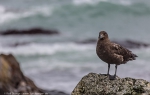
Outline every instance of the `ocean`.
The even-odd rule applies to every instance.
[[[60,35],[49,36],[47,35],[37,35],[7,36],[0,36],[0,53],[4,53],[7,54],[12,53],[18,60],[25,75],[32,79],[38,87],[45,89],[54,90],[58,90],[63,91],[67,93],[71,93],[71,92],[83,76],[91,72],[100,73],[107,73],[107,64],[103,62],[97,57],[96,52],[96,44],[80,44],[76,42],[78,42],[92,38],[97,39],[99,31],[103,30],[107,31],[111,40],[115,40],[122,41],[128,39],[141,42],[150,43],[150,0],[0,0],[0,31],[11,29],[28,29],[36,27],[40,27],[44,29],[55,29],[59,31]],[[137,60],[131,61],[124,65],[120,65],[118,68],[117,75],[120,77],[130,77],[134,78],[143,79],[150,81],[150,47],[146,48],[142,47],[137,49],[131,49],[134,53],[138,55]],[[29,43],[27,44],[14,47],[11,46],[16,43]],[[114,74],[115,65],[111,65],[110,73]]]

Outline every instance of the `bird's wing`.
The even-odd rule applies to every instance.
[[[118,44],[114,43],[112,43],[111,48],[112,49],[114,53],[121,55],[125,55],[127,53],[131,53],[131,51],[125,48]]]
[[[111,48],[113,52],[114,53],[120,55],[122,55],[125,62],[131,60],[135,60],[135,57],[138,57],[129,50],[125,48],[118,44],[114,43],[112,43]]]

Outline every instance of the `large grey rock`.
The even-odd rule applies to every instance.
[[[13,55],[10,54],[8,55],[1,54],[0,57],[0,95],[69,95],[67,94],[66,93],[54,90],[52,91],[44,90],[37,87],[32,80],[25,76],[24,75],[20,68],[19,64]]]
[[[109,80],[109,79],[106,74],[100,74],[92,73],[87,74],[89,75],[84,76],[81,80],[77,85],[73,91],[72,91],[71,95],[150,95],[150,82],[147,81],[142,79],[125,78],[121,78],[117,77],[116,80]]]

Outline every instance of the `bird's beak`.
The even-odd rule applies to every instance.
[[[104,35],[102,33],[100,36],[100,39],[104,38]]]

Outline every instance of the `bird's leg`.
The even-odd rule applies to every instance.
[[[114,76],[111,76],[110,74],[109,79],[112,80],[116,79],[117,66],[118,66],[116,63],[115,68],[115,72]]]
[[[117,63],[115,66],[115,70],[114,79],[116,77],[117,69],[117,65],[118,67]]]
[[[109,74],[110,64],[108,64],[108,70],[107,74],[109,77]]]

